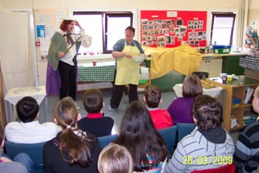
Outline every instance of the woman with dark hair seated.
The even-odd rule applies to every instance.
[[[202,94],[203,92],[203,90],[201,82],[199,78],[199,77],[194,74],[192,74],[187,76],[186,76],[183,82],[182,91],[182,93],[183,97],[179,97],[172,101],[172,102],[168,108],[167,111],[169,112],[174,123],[174,124],[181,123],[193,123],[192,113],[192,108],[194,100],[195,97]]]
[[[133,101],[126,110],[121,123],[119,137],[113,142],[123,146],[128,149],[128,150],[132,156],[133,160],[134,167],[134,171],[139,172],[154,171],[161,172],[163,163],[167,160],[168,152],[167,147],[162,137],[157,131],[154,126],[150,116],[149,112],[145,106],[141,102],[137,101]]]

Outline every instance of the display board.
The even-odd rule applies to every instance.
[[[140,12],[140,16],[141,22],[140,20],[141,44],[144,46],[150,46],[155,47],[159,46],[166,47],[175,47],[180,45],[182,41],[186,42],[190,45],[194,47],[202,47],[206,46],[206,37],[207,15],[207,11],[187,11],[165,10],[142,10]]]

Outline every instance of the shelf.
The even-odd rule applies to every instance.
[[[241,105],[232,105],[232,109],[241,108],[247,107],[251,107],[253,105],[251,104],[245,104]]]
[[[224,115],[224,119],[223,126],[228,132],[242,130],[245,126],[245,124],[249,124],[249,122],[248,121],[244,121],[244,117],[246,116],[245,112],[250,111],[252,110],[252,106],[251,101],[244,105],[244,101],[246,97],[246,88],[249,87],[255,89],[259,84],[259,80],[252,79],[248,78],[245,76],[238,76],[238,80],[233,80],[233,81],[226,84],[223,84],[221,79],[219,78],[210,78],[212,83],[223,88],[225,91],[223,97],[225,100],[223,107],[224,111],[223,113]],[[231,128],[231,125],[234,126],[236,122],[231,120],[231,116],[234,116],[237,121],[238,125],[238,127]],[[233,103],[237,105],[233,106]]]
[[[230,132],[241,131],[245,128],[245,126],[241,126],[239,127],[232,128],[231,127]]]
[[[251,104],[245,104],[242,106],[247,107],[249,107],[253,105]]]

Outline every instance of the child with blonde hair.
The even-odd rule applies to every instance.
[[[133,161],[131,156],[127,149],[123,146],[117,144],[111,143],[102,150],[99,156],[98,163],[98,169],[100,173],[132,173],[133,167]]]

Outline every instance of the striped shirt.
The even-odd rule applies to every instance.
[[[188,173],[194,170],[198,170],[214,168],[220,167],[233,162],[234,146],[233,141],[229,134],[226,131],[226,139],[224,143],[218,143],[216,144],[209,141],[200,133],[196,127],[192,132],[192,133],[183,138],[178,144],[176,149],[172,157],[165,166],[164,173]]]
[[[256,172],[256,170],[259,165],[259,120],[256,121],[256,122],[249,124],[239,136],[238,140],[236,144],[236,150],[234,156],[234,162],[237,168],[243,169],[242,173],[243,171],[244,173],[249,172]]]

